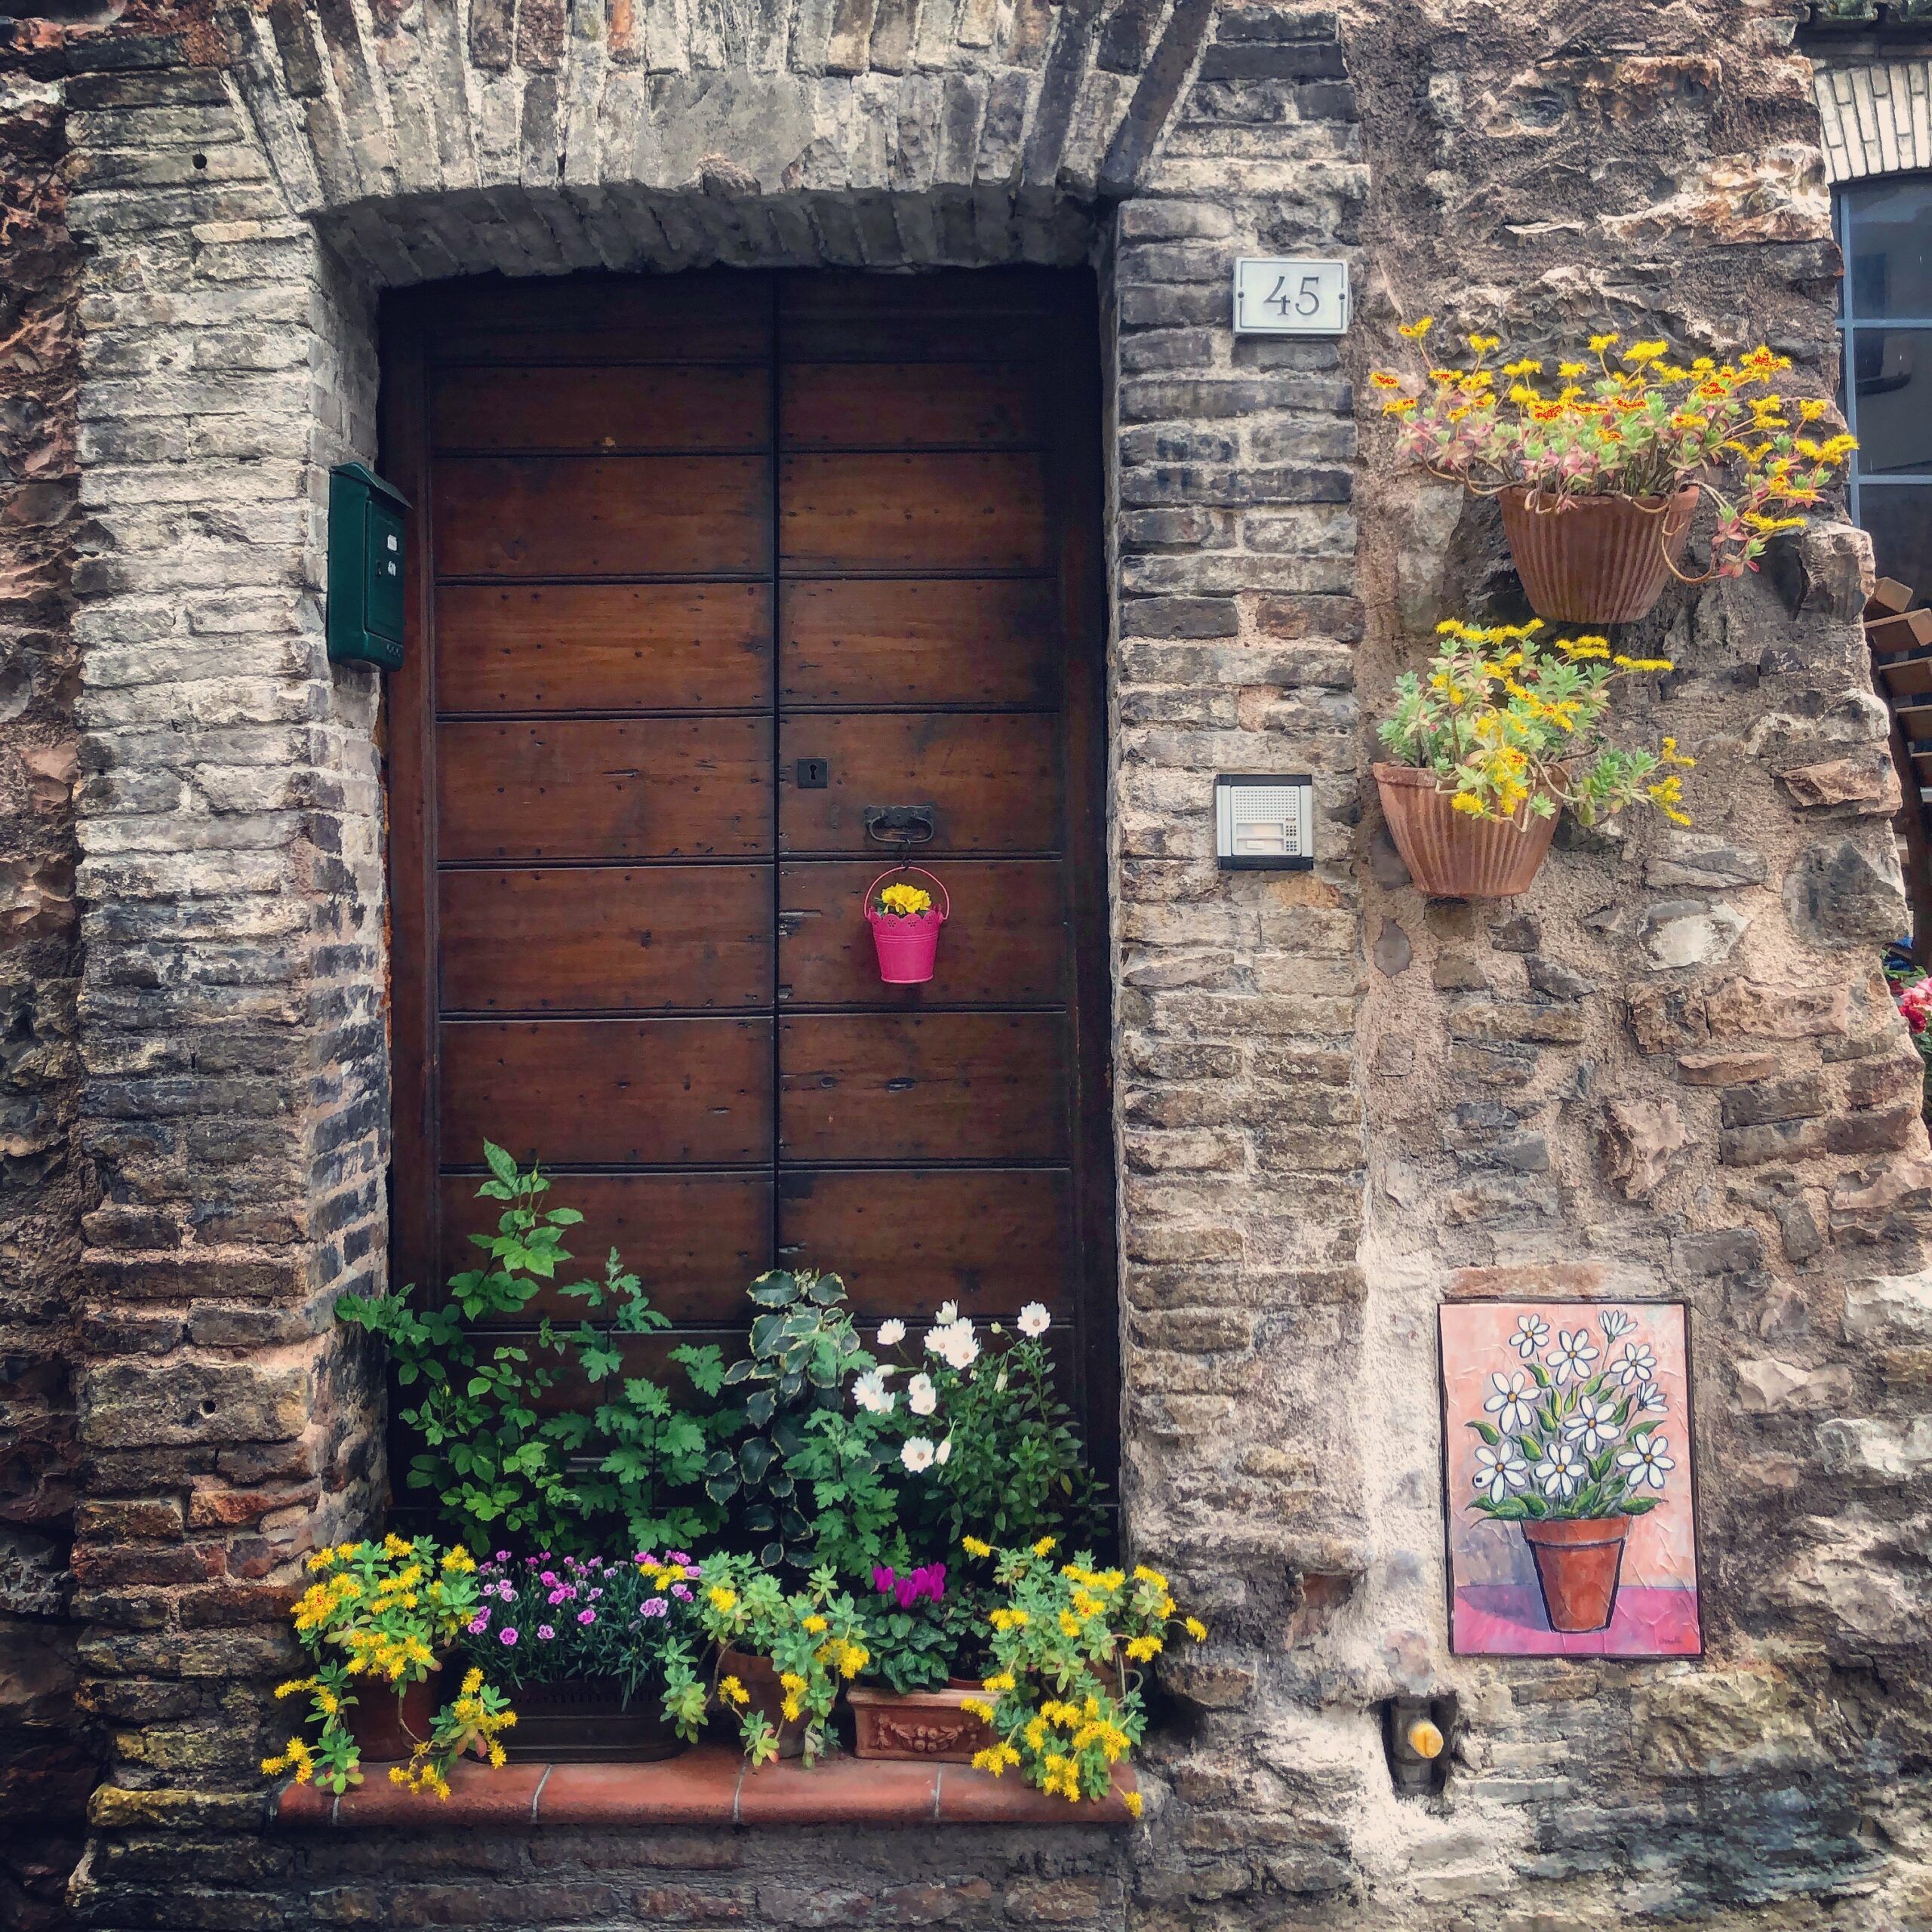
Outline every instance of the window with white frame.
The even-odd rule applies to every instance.
[[[1845,265],[1840,309],[1844,335],[1844,401],[1849,428],[1860,441],[1849,478],[1852,516],[1872,537],[1878,573],[1905,583],[1921,601],[1932,599],[1932,174],[1920,174],[1850,183],[1838,190],[1836,221]]]

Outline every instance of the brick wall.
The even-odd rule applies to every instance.
[[[1664,11],[1209,5],[684,7],[539,0],[266,5],[129,10],[110,27],[12,29],[9,85],[63,112],[69,220],[82,245],[81,514],[53,550],[72,564],[83,745],[80,1130],[95,1174],[79,1376],[78,1658],[111,1754],[76,1897],[100,1924],[242,1926],[303,1916],[389,1922],[1311,1924],[1371,1910],[1382,1923],[1625,1924],[1651,1916],[1882,1927],[1924,1916],[1927,1280],[1920,1247],[1932,1186],[1906,1044],[1869,965],[1901,914],[1857,611],[1861,541],[1827,528],[1761,580],[1666,601],[1644,635],[1680,660],[1657,719],[1699,755],[1694,832],[1566,840],[1520,908],[1423,903],[1388,848],[1365,774],[1371,709],[1445,609],[1513,607],[1493,512],[1399,470],[1358,387],[1423,309],[1537,336],[1636,321],[1718,352],[1768,337],[1826,389],[1835,355],[1817,111],[1782,5],[1707,0]],[[1104,292],[1114,634],[1112,815],[1128,1523],[1214,1621],[1214,1643],[1169,1675],[1137,1834],[688,1835],[624,1844],[555,1829],[454,1837],[265,1834],[257,1755],[297,1560],[313,1541],[373,1519],[383,1483],[370,1366],[330,1326],[332,1296],[381,1273],[386,1124],[377,680],[324,661],[316,597],[326,466],[371,451],[377,291],[462,272],[1090,260]],[[1509,1290],[1680,1293],[1694,1305],[1709,1655],[1674,1666],[1454,1660],[1444,1633],[1432,1313],[1444,1295]],[[1323,859],[1312,874],[1223,877],[1211,860],[1211,776],[1253,768],[1313,771]],[[1358,321],[1343,343],[1234,341],[1227,275],[1241,253],[1350,257]],[[1377,1699],[1454,1690],[1469,1720],[1445,1798],[1398,1800],[1381,1758]]]

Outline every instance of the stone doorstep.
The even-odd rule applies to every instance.
[[[1073,1805],[1023,1785],[1015,1775],[997,1778],[966,1765],[838,1757],[809,1770],[795,1762],[777,1762],[752,1771],[729,1746],[703,1743],[675,1758],[646,1764],[514,1764],[497,1770],[468,1762],[454,1768],[447,1801],[390,1783],[384,1765],[371,1764],[365,1784],[338,1798],[312,1786],[288,1785],[276,1798],[275,1819],[280,1829],[465,1829],[527,1824],[597,1826],[738,1825],[908,1827],[938,1823],[1119,1828],[1133,1822],[1123,1798],[1137,1786],[1131,1767],[1115,1767],[1112,1795],[1101,1801]]]

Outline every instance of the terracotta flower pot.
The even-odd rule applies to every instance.
[[[1551,1629],[1564,1632],[1592,1632],[1605,1629],[1611,1620],[1630,1518],[1622,1516],[1574,1521],[1523,1520],[1521,1527],[1534,1558]]]
[[[426,1740],[442,1700],[440,1668],[422,1681],[410,1684],[399,1700],[389,1685],[363,1675],[350,1679],[355,1701],[348,1713],[350,1732],[356,1740],[360,1758],[368,1763],[398,1762],[409,1760],[417,1743]]]
[[[586,1678],[526,1686],[508,1694],[518,1721],[503,1735],[507,1755],[512,1761],[641,1762],[674,1757],[686,1747],[663,1714],[660,1693],[654,1686],[638,1690],[626,1706],[618,1679]]]
[[[776,1668],[768,1659],[746,1654],[727,1646],[721,1652],[718,1678],[735,1675],[750,1696],[750,1708],[757,1711],[777,1730],[780,1758],[797,1758],[803,1753],[807,1724],[806,1719],[786,1720],[783,1715],[783,1694]]]
[[[1544,819],[1526,814],[1518,820],[1499,821],[1453,810],[1453,792],[1440,789],[1435,774],[1417,768],[1377,764],[1372,767],[1390,834],[1417,888],[1430,896],[1458,898],[1500,897],[1519,895],[1530,887],[1547,853],[1555,829],[1557,814]]]
[[[855,1755],[863,1758],[968,1762],[994,1742],[994,1734],[986,1721],[960,1708],[963,1700],[974,1697],[991,1701],[977,1685],[956,1684],[949,1689],[897,1694],[881,1687],[854,1686],[845,1694],[855,1718]]]
[[[1602,625],[1636,621],[1650,613],[1684,548],[1700,493],[1694,487],[1680,490],[1672,499],[1600,496],[1537,500],[1521,485],[1502,490],[1499,499],[1506,533],[1526,598],[1540,617],[1559,623]]]

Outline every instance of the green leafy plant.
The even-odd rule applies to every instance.
[[[1694,764],[1666,737],[1658,752],[1621,747],[1608,740],[1603,724],[1620,676],[1670,671],[1672,663],[1614,654],[1604,637],[1586,635],[1543,641],[1540,620],[1517,626],[1479,626],[1450,619],[1437,626],[1441,643],[1425,676],[1405,671],[1396,678],[1395,709],[1377,728],[1384,746],[1401,762],[1434,771],[1457,811],[1478,818],[1509,820],[1529,814],[1546,820],[1567,804],[1585,825],[1600,822],[1634,804],[1649,805],[1679,826],[1691,823],[1682,806],[1680,768]]]
[[[737,1426],[732,1412],[714,1406],[725,1376],[718,1348],[683,1345],[671,1351],[700,1401],[681,1402],[650,1377],[623,1375],[622,1338],[668,1327],[613,1249],[601,1279],[558,1280],[572,1257],[563,1241],[583,1217],[574,1209],[543,1205],[551,1183],[536,1165],[523,1171],[500,1146],[485,1143],[491,1175],[478,1194],[503,1206],[495,1233],[472,1235],[485,1263],[454,1275],[441,1304],[418,1308],[414,1288],[338,1299],[337,1315],[383,1339],[402,1389],[418,1392],[399,1419],[419,1444],[407,1473],[410,1487],[433,1491],[448,1521],[464,1538],[485,1546],[505,1534],[559,1551],[589,1552],[623,1539],[634,1549],[700,1541],[715,1535],[724,1519],[703,1482],[715,1444]],[[584,1303],[586,1318],[573,1325],[540,1317],[534,1339],[500,1334],[546,1289]],[[558,1383],[559,1367],[572,1364],[597,1395],[588,1409],[545,1411],[540,1399]]]
[[[718,1506],[737,1503],[738,1522],[758,1542],[762,1562],[804,1570],[832,1553],[845,1568],[866,1560],[896,1512],[896,1501],[879,1482],[880,1465],[872,1432],[845,1410],[847,1380],[872,1366],[854,1329],[840,1278],[809,1270],[775,1270],[758,1277],[747,1292],[758,1312],[750,1326],[748,1354],[722,1373],[722,1385],[744,1391],[744,1433],[734,1444],[713,1451],[706,1470],[706,1493]]]
[[[1113,1765],[1131,1755],[1145,1733],[1146,1714],[1137,1666],[1160,1654],[1177,1629],[1201,1643],[1208,1633],[1198,1619],[1179,1615],[1165,1576],[1144,1564],[1129,1575],[1117,1567],[1097,1571],[1088,1553],[1056,1565],[1054,1539],[1044,1537],[1025,1548],[995,1551],[976,1539],[967,1542],[968,1555],[993,1560],[995,1583],[1004,1594],[988,1616],[995,1666],[983,1682],[985,1699],[965,1700],[963,1707],[992,1724],[996,1741],[975,1756],[974,1764],[998,1776],[1017,1766],[1028,1783],[1075,1803],[1109,1793]],[[1136,1817],[1141,1808],[1137,1793],[1126,1794],[1125,1804]]]
[[[749,1556],[724,1555],[709,1559],[702,1567],[696,1607],[700,1625],[715,1647],[713,1679],[706,1687],[686,1662],[669,1673],[664,1709],[682,1736],[694,1740],[708,1712],[715,1708],[737,1722],[745,1753],[757,1767],[780,1754],[780,1724],[801,1724],[804,1760],[808,1766],[824,1754],[832,1743],[829,1721],[841,1686],[864,1670],[871,1659],[860,1638],[860,1619],[852,1600],[828,1567],[814,1571],[805,1589],[787,1592],[779,1577]],[[728,1649],[769,1662],[777,1678],[776,1709],[767,1709],[736,1673],[725,1668]]]
[[[279,1753],[263,1760],[261,1769],[271,1777],[292,1771],[298,1784],[313,1781],[338,1795],[362,1781],[359,1749],[349,1720],[361,1693],[401,1698],[411,1685],[426,1681],[481,1606],[475,1564],[460,1544],[442,1551],[426,1537],[408,1542],[392,1534],[380,1542],[346,1543],[312,1554],[306,1567],[315,1579],[294,1607],[294,1630],[316,1666],[310,1675],[278,1685],[277,1698],[306,1696],[318,1735],[312,1746],[298,1730]],[[515,1721],[506,1700],[474,1669],[465,1675],[457,1697],[436,1712],[425,1737],[416,1739],[411,1761],[391,1767],[391,1781],[448,1797],[448,1770],[462,1752],[474,1749],[497,1767],[506,1760],[496,1734]]]

